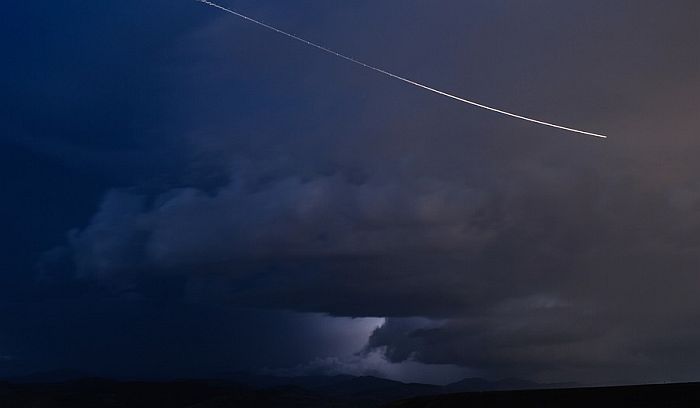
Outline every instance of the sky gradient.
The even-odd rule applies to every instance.
[[[520,377],[538,381],[598,383],[700,380],[700,185],[698,181],[700,144],[700,2],[688,0],[659,1],[367,0],[349,2],[221,0],[223,5],[413,80],[513,112],[610,135],[603,141],[505,118],[391,80],[192,1],[47,2],[9,3],[1,18],[2,76],[1,196],[3,204],[0,269],[0,377],[65,367],[105,375],[152,377],[208,376],[240,370],[287,374],[377,374],[399,379],[442,383],[465,376]]]

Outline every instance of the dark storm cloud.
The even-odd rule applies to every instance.
[[[700,190],[697,181],[699,67],[697,49],[699,8],[696,2],[529,2],[405,2],[311,8],[311,18],[254,5],[247,11],[397,73],[504,108],[612,135],[605,143],[501,119],[378,77],[223,16],[191,33],[165,63],[177,99],[168,106],[180,133],[173,136],[181,188],[163,184],[155,193],[135,187],[111,190],[87,226],[72,230],[66,246],[80,279],[123,288],[147,277],[184,279],[183,296],[195,304],[213,302],[349,316],[391,316],[371,337],[365,351],[382,351],[393,363],[415,360],[433,364],[458,364],[492,376],[516,375],[549,380],[616,381],[697,378],[700,372],[689,364],[698,353],[698,264]]]

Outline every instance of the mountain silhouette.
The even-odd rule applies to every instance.
[[[394,401],[419,401],[414,398],[436,398],[443,394],[459,392],[478,392],[543,388],[549,386],[518,379],[508,379],[493,381],[480,378],[469,378],[444,386],[415,383],[408,383],[371,376],[356,377],[347,375],[287,377],[238,373],[221,375],[215,379],[164,381],[123,381],[94,377],[82,378],[83,374],[76,370],[60,370],[17,377],[0,384],[0,407],[25,407],[118,408],[150,408],[156,406],[166,406],[170,408],[217,408],[221,407],[254,408],[318,407],[355,408],[378,408]]]

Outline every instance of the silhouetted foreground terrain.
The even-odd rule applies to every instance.
[[[378,407],[393,401],[414,397],[459,392],[529,389],[563,386],[559,384],[542,384],[516,379],[493,381],[477,378],[469,378],[444,386],[400,382],[369,376],[357,377],[348,375],[285,377],[246,374],[242,373],[220,374],[217,380],[195,380],[164,382],[119,381],[93,378],[89,379],[87,374],[70,370],[61,370],[8,379],[5,383],[0,383],[0,408],[8,406],[27,407],[95,407],[174,407],[202,408],[209,407],[301,407]]]
[[[185,381],[165,383],[119,382],[104,380],[81,380],[67,383],[49,384],[8,384],[0,385],[0,407],[67,408],[179,408],[259,407],[263,408],[314,407],[360,407],[352,402],[326,397],[297,387],[287,387],[259,390],[233,384],[192,381]]]
[[[509,391],[453,394],[414,398],[388,404],[387,408],[487,408],[504,407],[535,408],[564,407],[571,408],[626,407],[635,408],[658,407],[700,407],[700,383],[649,385],[617,387]]]
[[[350,376],[289,378],[266,376],[231,375],[227,380],[195,380],[164,382],[119,381],[102,379],[45,380],[41,383],[31,382],[26,378],[0,383],[0,408],[154,408],[292,408],[360,408],[387,407],[392,408],[497,407],[593,407],[597,405],[623,407],[700,407],[700,384],[684,384],[596,388],[524,390],[535,386],[544,387],[548,386],[517,380],[490,381],[481,379],[467,379],[444,387],[422,384],[409,384],[373,377],[354,377]],[[511,388],[522,391],[492,391]],[[445,394],[459,390],[472,392]]]

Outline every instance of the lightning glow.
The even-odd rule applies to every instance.
[[[607,138],[607,136],[556,124],[520,115],[492,107],[445,92],[411,80],[384,70],[315,43],[262,22],[220,5],[207,0],[195,0],[197,1],[236,16],[265,28],[337,57],[406,83],[435,93],[467,104],[503,115],[533,123],[575,133],[601,138]]]

